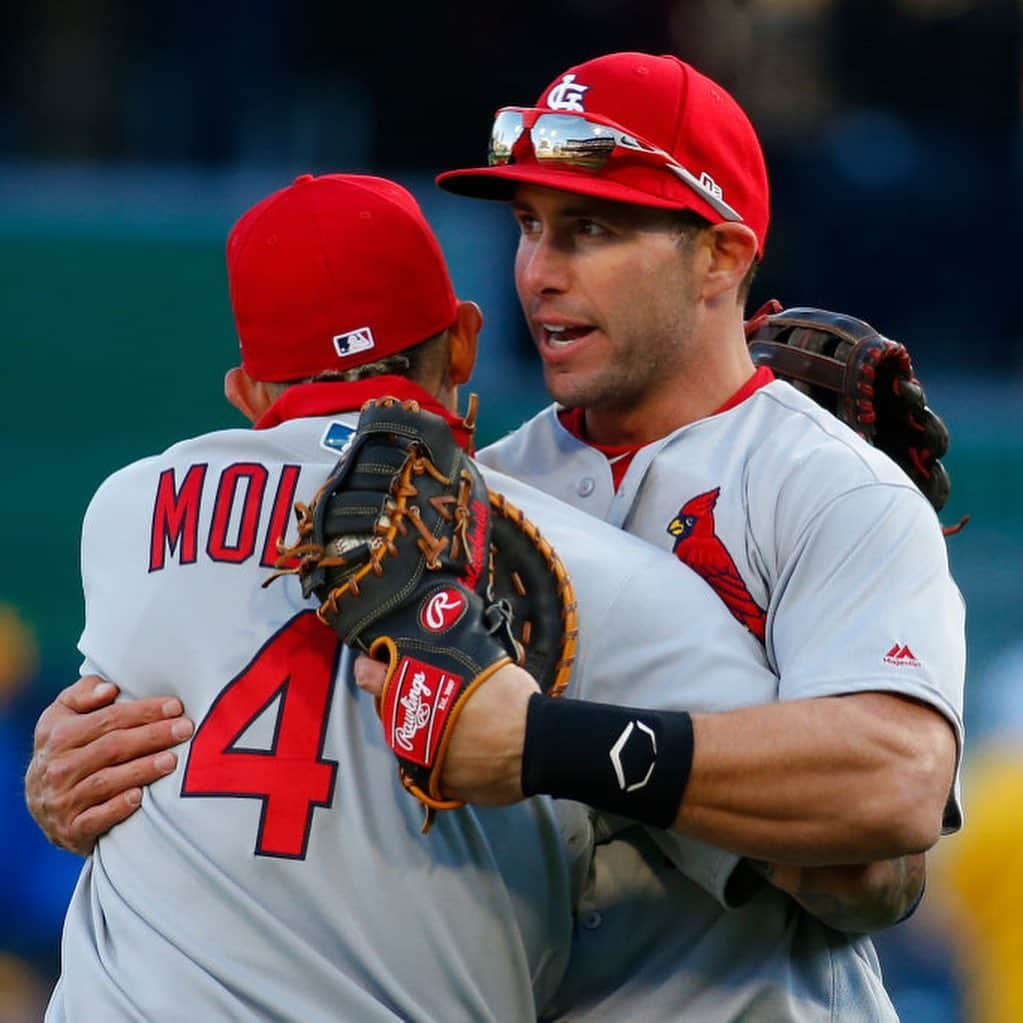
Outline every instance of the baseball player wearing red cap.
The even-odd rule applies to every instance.
[[[299,180],[249,209],[230,233],[226,255],[242,365],[226,375],[226,395],[256,426],[194,437],[117,472],[99,487],[84,519],[82,561],[86,608],[82,670],[116,680],[127,698],[173,694],[198,724],[174,771],[148,787],[137,813],[96,842],[65,917],[60,978],[46,1020],[356,1021],[503,1021],[535,1019],[558,985],[568,959],[576,870],[589,862],[590,824],[580,805],[541,797],[499,810],[462,809],[441,815],[428,835],[420,835],[420,807],[402,790],[372,704],[354,685],[351,654],[319,620],[293,578],[264,590],[296,497],[321,486],[369,398],[394,394],[442,415],[465,442],[468,431],[450,409],[472,366],[481,318],[476,306],[456,300],[437,242],[409,193],[382,179],[339,175]],[[614,698],[624,678],[637,699],[651,703],[687,665],[689,701],[710,708],[738,684],[759,685],[765,700],[778,688],[759,644],[677,559],[490,469],[486,477],[534,520],[562,554],[576,584],[582,654],[572,685],[577,697]],[[519,668],[507,667],[487,686],[535,685]],[[695,842],[666,836],[665,853],[683,864]],[[679,630],[675,610],[659,597],[670,588],[687,610],[690,629]],[[625,623],[642,619],[646,643],[630,651]]]
[[[724,318],[721,294],[746,292],[755,251],[761,251],[767,223],[766,180],[752,128],[742,140],[745,119],[725,93],[672,58],[616,55],[570,70],[547,91],[549,102],[496,125],[490,171],[460,173],[496,198],[513,188],[524,233],[520,264],[533,243],[553,268],[585,265],[590,281],[551,282],[538,289],[544,302],[568,292],[596,304],[587,317],[543,310],[533,320],[552,393],[565,404],[549,437],[560,458],[542,458],[525,469],[538,484],[585,506],[590,495],[610,501],[612,521],[625,521],[640,478],[653,478],[660,437],[672,438],[671,418],[705,425],[754,406],[766,381],[730,346],[728,358],[694,360],[703,395],[676,378],[675,347],[687,352]],[[771,711],[694,717],[693,773],[676,826],[742,852],[794,862],[841,863],[925,846],[932,840],[935,790],[943,801],[951,766],[942,781],[942,752],[960,735],[961,645],[953,639],[948,671],[919,660],[906,642],[886,654],[899,667],[926,669],[906,682],[884,669],[853,684],[839,674],[814,683],[796,673],[782,676],[781,691],[739,683],[701,696],[690,691],[699,668],[659,690],[657,705],[709,709],[804,696],[814,699]],[[666,832],[631,829],[600,845],[578,930],[572,969],[555,1005],[572,1005],[573,1017],[609,1013],[647,1019],[672,1018],[715,1019],[891,1018],[870,943],[837,936],[767,888],[739,912],[723,913],[734,854],[677,855]],[[762,618],[765,655],[784,665],[794,664],[792,643],[809,634],[825,654],[840,641],[792,626],[776,638],[782,609],[763,617],[734,578],[748,566],[722,545],[705,510],[720,497],[712,489],[674,508],[668,524],[676,559],[692,564],[712,585],[745,639],[758,643]],[[683,121],[690,87],[704,118],[721,109],[724,145],[754,182],[762,178],[762,224],[756,233],[756,202],[740,213],[741,184],[713,162],[690,158],[651,124],[648,137],[629,133],[593,106],[578,118],[583,95],[600,84],[603,69],[642,106],[644,79]],[[647,249],[638,277],[627,243],[657,243],[665,232],[656,210],[696,209],[715,229],[680,218],[671,222],[672,252],[698,263],[701,289],[681,290],[663,249]],[[872,868],[825,868],[812,872],[793,867],[773,876],[816,911],[823,905],[798,880],[812,878],[834,890],[887,875]],[[931,566],[926,577],[934,602],[929,622],[936,633],[961,634],[961,609],[950,582]],[[856,466],[884,488],[906,488],[886,462],[854,446]],[[818,411],[801,410],[807,430],[838,434],[835,456],[854,443]],[[695,325],[674,315],[664,296],[686,295],[702,313]],[[602,269],[598,246],[611,246],[617,261],[594,288],[593,273]],[[627,269],[628,301],[600,306]],[[692,601],[662,600],[691,624]],[[556,112],[585,123],[585,135],[546,115]],[[532,186],[516,177],[532,166],[546,184]],[[790,773],[785,784],[768,787],[781,760]],[[672,380],[671,395],[647,393],[661,377]],[[603,350],[616,343],[628,353],[618,366]],[[744,780],[760,771],[766,779],[751,796]],[[908,693],[923,706],[904,704],[883,693]],[[864,696],[840,701],[818,698],[861,690]],[[730,386],[728,377],[750,373],[748,386]],[[820,770],[823,739],[829,742],[828,772]],[[805,748],[792,749],[799,726],[807,732]],[[922,748],[927,751],[919,770],[906,769]],[[779,552],[765,580],[776,587]],[[110,806],[108,822],[122,817],[128,807]],[[833,922],[840,924],[848,906],[839,899]],[[493,457],[513,458],[514,440]],[[664,868],[664,849],[683,872]],[[639,617],[636,637],[649,637],[646,621]],[[800,495],[789,491],[790,511],[798,512]],[[583,474],[572,473],[572,457],[583,459]],[[612,186],[620,207],[601,198]],[[617,428],[622,443],[598,436]],[[601,821],[602,836],[614,835],[614,826]],[[493,796],[483,783],[473,796]],[[649,592],[636,590],[637,607]],[[585,744],[576,759],[586,765]],[[744,558],[764,556],[754,547]],[[603,695],[621,700],[621,689]]]
[[[534,107],[501,109],[494,123],[487,167],[443,173],[438,184],[460,195],[511,201],[521,232],[515,267],[516,287],[555,403],[480,458],[660,547],[698,572],[737,621],[759,641],[780,680],[779,702],[768,706],[743,686],[729,695],[745,712],[677,721],[693,733],[692,747],[667,764],[660,820],[681,832],[752,858],[798,864],[862,863],[922,851],[961,822],[954,781],[961,741],[964,634],[962,600],[950,576],[941,529],[931,506],[892,462],[749,358],[743,330],[743,304],[765,245],[769,219],[768,181],[759,142],[745,113],[721,87],[675,57],[619,52],[572,67],[544,89]],[[764,888],[742,908],[726,913],[712,895],[664,864],[656,832],[605,825],[582,903],[570,971],[549,1018],[675,1020],[887,1020],[895,1018],[869,940],[821,927],[773,887]],[[601,761],[584,708],[532,698],[521,775],[524,788],[606,805],[605,778],[594,768],[573,774],[557,751],[569,747],[584,765]],[[805,906],[816,904],[794,865],[786,883]],[[639,719],[626,708],[601,736]],[[477,799],[499,790],[499,780],[481,778]]]

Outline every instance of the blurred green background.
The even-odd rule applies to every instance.
[[[249,424],[223,399],[224,372],[240,361],[226,286],[224,239],[236,214],[265,193],[252,185],[252,197],[225,201],[206,219],[173,212],[156,193],[167,221],[141,225],[123,210],[104,219],[102,201],[90,200],[101,212],[83,218],[49,214],[33,220],[0,209],[0,276],[5,326],[5,381],[0,453],[10,470],[11,499],[0,503],[0,528],[17,551],[0,576],[0,602],[17,607],[36,635],[47,663],[70,678],[78,665],[74,649],[83,622],[77,557],[81,520],[90,497],[106,475],[129,462],[157,452],[185,436]],[[487,393],[480,428],[484,443],[517,424],[544,402],[539,374],[516,364],[510,381],[502,358],[487,353],[489,326],[482,338],[479,376]],[[445,233],[463,238],[470,214],[477,228],[498,217],[504,227],[504,210],[495,208],[481,216],[455,200]],[[504,280],[512,259],[501,246],[493,254],[493,282]],[[426,204],[448,204],[429,195],[433,183],[421,176],[412,182]],[[459,293],[479,299],[479,289],[461,282]],[[482,272],[478,264],[455,276],[472,280]],[[488,309],[508,303],[483,299]],[[457,237],[447,248],[458,255]]]
[[[4,501],[0,527],[18,551],[16,571],[4,571],[0,599],[20,607],[37,632],[43,649],[57,660],[72,651],[83,621],[77,565],[80,522],[88,500],[100,481],[118,466],[162,449],[176,438],[238,422],[219,390],[223,372],[231,363],[233,335],[223,279],[222,248],[209,242],[69,237],[0,236],[0,274],[6,283],[4,301],[8,353],[2,453],[21,499]]]

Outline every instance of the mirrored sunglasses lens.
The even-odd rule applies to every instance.
[[[523,119],[521,113],[513,111],[502,111],[497,116],[494,123],[488,151],[488,164],[492,166],[511,163],[514,146],[523,132]]]
[[[565,115],[550,114],[540,116],[532,128],[530,136],[537,161],[550,160],[589,170],[599,170],[607,163],[617,144],[617,133],[609,127],[590,122],[581,117]]]

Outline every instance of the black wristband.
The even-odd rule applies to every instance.
[[[664,829],[673,825],[688,782],[693,756],[693,728],[688,712],[655,711],[567,699],[553,699],[536,693],[529,701],[522,764],[522,788],[525,795],[548,794],[585,803],[597,809],[625,816]]]

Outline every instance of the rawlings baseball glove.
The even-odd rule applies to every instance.
[[[784,309],[772,299],[746,323],[746,335],[754,363],[769,366],[776,375],[801,390],[898,463],[938,512],[944,507],[950,492],[950,479],[940,460],[948,448],[949,436],[945,423],[929,408],[905,346],[881,335],[867,323],[855,318],[815,308]]]
[[[402,785],[427,807],[426,831],[435,811],[463,805],[444,796],[439,783],[451,730],[467,698],[502,666],[514,662],[527,668],[547,695],[559,695],[567,683],[575,655],[577,632],[574,594],[569,576],[558,556],[530,522],[502,496],[489,492],[473,460],[459,447],[446,421],[413,403],[385,397],[365,404],[350,446],[310,505],[296,504],[299,538],[293,547],[280,546],[279,574],[298,573],[305,595],[320,599],[319,616],[344,642],[388,661],[386,680],[377,705],[388,743],[398,758]],[[472,430],[476,404],[474,397],[464,424]]]

